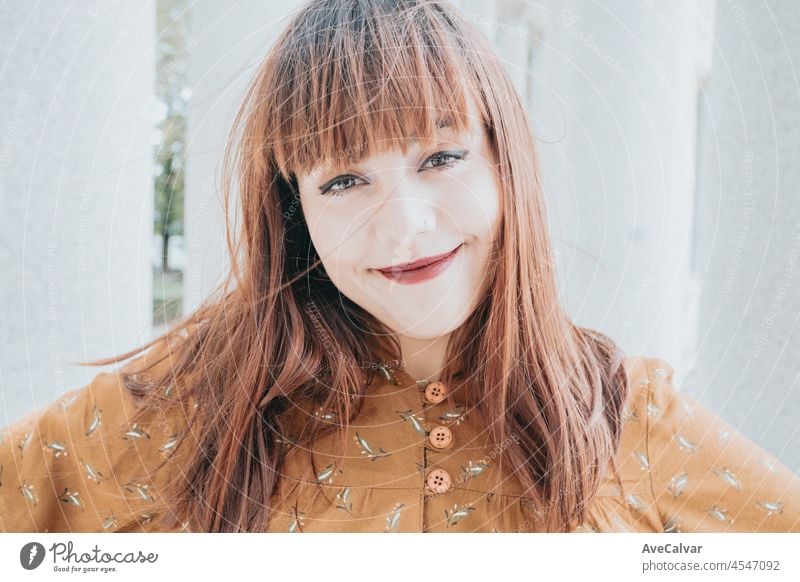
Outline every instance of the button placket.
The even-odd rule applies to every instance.
[[[445,452],[453,447],[454,435],[451,429],[438,421],[439,412],[444,410],[442,403],[446,401],[449,392],[448,388],[443,382],[437,382],[420,383],[420,394],[423,405],[423,414],[427,436],[424,448],[425,452],[426,484],[426,496],[444,494],[452,488],[453,484],[452,476],[446,469],[431,462],[431,454]]]

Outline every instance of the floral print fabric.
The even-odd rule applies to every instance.
[[[504,443],[491,443],[477,413],[466,406],[464,384],[446,387],[447,397],[434,405],[424,398],[424,387],[399,369],[368,389],[363,408],[349,427],[342,457],[336,455],[336,435],[328,435],[316,442],[311,463],[308,452],[285,442],[288,450],[278,494],[272,501],[273,516],[265,532],[542,532],[519,478],[499,461]],[[616,458],[623,477],[623,490],[609,477],[590,504],[586,521],[572,526],[573,532],[800,532],[800,479],[781,463],[673,385],[673,367],[657,357],[625,358],[631,389],[624,410],[624,430]],[[156,531],[153,518],[161,510],[159,491],[165,483],[180,476],[187,451],[172,455],[181,429],[180,414],[164,413],[136,424],[129,422],[135,403],[122,386],[118,373],[103,373],[83,388],[72,390],[48,406],[0,431],[0,532]],[[300,427],[313,414],[335,423],[335,415],[303,402],[291,411],[289,426]],[[451,485],[444,493],[431,490],[429,478],[432,471],[445,472]],[[444,433],[452,440],[447,447],[435,446],[428,437],[433,429]],[[164,458],[169,461],[161,471],[153,470]]]

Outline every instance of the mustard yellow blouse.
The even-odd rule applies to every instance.
[[[307,452],[290,447],[268,532],[522,532],[541,531],[528,510],[530,502],[516,477],[496,467],[503,443],[491,444],[477,416],[463,405],[464,386],[417,383],[400,368],[368,390],[364,407],[351,426],[344,458],[334,459],[334,436],[323,438],[315,449],[315,469],[309,464]],[[666,361],[653,357],[634,357],[624,360],[632,387],[624,411],[624,429],[617,457],[623,478],[624,492],[610,476],[591,503],[587,518],[574,532],[800,532],[800,479],[774,458],[673,385],[673,369]],[[153,532],[161,487],[180,473],[185,457],[173,453],[181,426],[180,415],[160,412],[141,424],[128,422],[135,406],[116,372],[98,374],[89,385],[67,392],[63,397],[0,432],[0,532]],[[325,415],[333,423],[337,419],[326,411],[300,407],[294,413]],[[161,472],[147,472],[165,458],[170,461]],[[144,469],[152,478],[133,479]]]

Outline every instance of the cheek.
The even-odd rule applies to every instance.
[[[354,228],[354,221],[351,213],[347,213],[331,204],[327,204],[323,201],[310,203],[306,201],[303,205],[303,210],[311,239],[315,249],[319,255],[326,272],[334,283],[351,272],[358,263],[360,252],[363,246],[358,239],[358,229]]]
[[[478,239],[482,242],[490,242],[494,234],[500,217],[500,198],[498,186],[493,176],[487,169],[474,175],[463,182],[463,189],[459,195],[452,197],[448,210],[455,219],[456,223],[461,230],[461,235],[466,238]]]

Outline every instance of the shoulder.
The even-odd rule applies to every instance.
[[[646,493],[650,488],[648,473],[651,467],[651,462],[648,445],[653,427],[656,400],[655,395],[663,392],[663,383],[659,389],[660,382],[672,376],[673,368],[667,361],[657,357],[639,355],[622,358],[626,379],[626,393],[620,419],[622,425],[620,439],[616,452],[616,461],[621,470],[624,483],[629,493]],[[609,485],[609,491],[615,493],[617,488]]]
[[[643,358],[642,368],[638,375],[636,399],[647,416],[647,427],[648,445],[652,448],[662,446],[678,437],[679,431],[702,416],[706,421],[719,420],[707,410],[692,396],[683,392],[675,378],[675,370],[671,363],[662,358],[652,356]]]
[[[114,371],[98,373],[87,385],[72,390],[0,431],[0,531],[123,531],[134,526],[136,514],[147,516],[157,509],[158,491],[172,465],[171,457],[182,426],[181,415],[166,409],[144,408],[124,383],[123,373],[152,373],[154,366],[166,366],[164,354],[170,347],[158,342],[145,354]]]
[[[663,403],[668,400],[674,391],[673,381],[674,377],[674,368],[669,362],[659,357],[639,355],[626,357],[622,360],[627,380],[627,391],[625,407],[630,413],[637,411],[647,412],[646,406],[651,406],[657,402]]]
[[[636,356],[623,359],[628,385],[628,392],[623,410],[623,433],[629,433],[628,438],[643,441],[642,450],[657,448],[665,445],[694,413],[698,405],[697,401],[679,391],[676,386],[674,366],[664,358],[653,356]]]
[[[647,377],[642,371],[638,397],[644,416],[645,451],[651,491],[666,531],[769,531],[780,532],[797,531],[800,524],[800,479],[776,458],[704,405],[676,382],[673,368],[664,358],[646,358]]]
[[[629,387],[624,414],[627,420],[637,420],[637,433],[646,440],[646,448],[651,449],[665,446],[694,414],[699,405],[695,399],[682,393],[676,385],[675,370],[672,364],[664,358],[653,356],[638,356],[625,359],[625,364]]]

